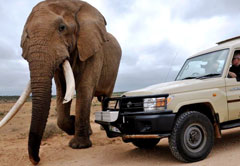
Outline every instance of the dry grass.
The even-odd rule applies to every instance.
[[[58,126],[54,123],[51,123],[47,124],[47,125],[44,132],[43,139],[44,140],[45,140],[54,136],[61,134],[63,134],[63,131],[57,127]]]
[[[5,112],[0,112],[0,117],[1,117],[5,115]]]
[[[19,133],[21,134],[17,135],[17,139],[26,139],[28,135],[27,133]]]

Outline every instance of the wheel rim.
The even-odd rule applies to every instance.
[[[206,144],[207,140],[207,134],[205,129],[201,124],[197,123],[193,124],[192,124],[187,127],[184,133],[184,144],[187,149],[191,152],[196,153],[202,150]]]

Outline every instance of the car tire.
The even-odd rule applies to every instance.
[[[144,149],[149,149],[154,147],[159,143],[160,139],[161,138],[157,138],[155,139],[136,139],[132,140],[132,144],[139,148]]]
[[[181,161],[186,162],[194,162],[202,160],[207,157],[211,150],[213,146],[214,142],[214,131],[213,126],[211,122],[207,116],[199,112],[195,111],[189,111],[183,113],[177,117],[176,121],[171,134],[169,138],[169,143],[170,149],[174,157]]]

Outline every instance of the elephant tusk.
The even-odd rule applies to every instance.
[[[75,90],[75,82],[73,72],[70,64],[68,60],[65,60],[63,64],[64,76],[65,76],[66,84],[66,91],[65,96],[63,102],[63,104],[67,103],[73,99]]]
[[[29,83],[28,83],[26,88],[21,95],[17,101],[7,114],[0,122],[0,128],[2,127],[10,121],[16,114],[21,108],[28,97],[30,95],[31,91],[31,83],[29,80]]]

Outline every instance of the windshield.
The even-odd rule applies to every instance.
[[[176,79],[177,80],[190,79],[197,78],[210,77],[217,76],[221,76],[223,71],[224,67],[227,57],[229,50],[230,49],[225,49],[223,50],[217,51],[205,54],[195,57],[188,59],[185,63],[178,75]]]

